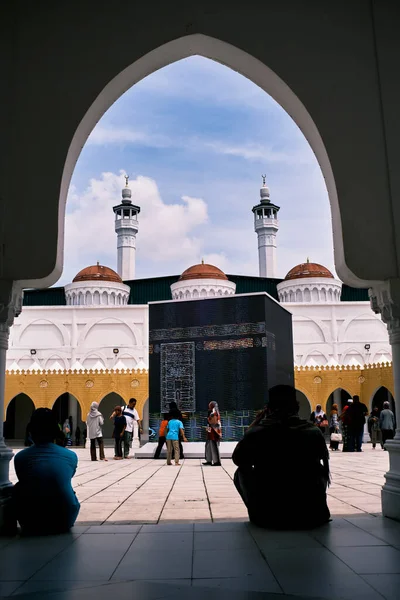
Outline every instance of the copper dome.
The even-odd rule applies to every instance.
[[[90,281],[105,281],[122,283],[122,279],[115,271],[108,267],[101,265],[98,263],[95,265],[89,266],[83,269],[77,274],[73,280],[73,282]]]
[[[228,280],[227,276],[218,268],[212,265],[202,263],[200,264],[194,265],[184,271],[179,279],[180,281],[194,279],[209,279]]]
[[[291,280],[303,278],[316,278],[320,277],[323,278],[330,278],[334,279],[333,275],[327,268],[322,265],[315,263],[305,262],[307,263],[302,263],[292,268],[286,275],[285,280]]]

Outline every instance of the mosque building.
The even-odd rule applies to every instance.
[[[24,439],[26,425],[33,409],[43,406],[55,409],[60,423],[71,415],[74,423],[82,427],[91,402],[98,401],[106,418],[105,436],[111,435],[111,423],[108,418],[114,406],[126,402],[132,396],[137,397],[139,414],[145,411],[148,398],[148,302],[167,300],[184,300],[266,292],[292,313],[293,325],[295,380],[302,413],[306,417],[318,402],[328,411],[333,401],[343,404],[350,395],[358,394],[368,406],[392,398],[393,388],[390,346],[386,327],[379,316],[371,311],[367,290],[351,288],[343,284],[324,266],[308,260],[293,267],[283,280],[276,277],[277,245],[279,227],[278,216],[279,207],[271,201],[264,175],[259,203],[252,208],[258,243],[259,277],[225,274],[218,267],[202,263],[189,267],[180,275],[135,280],[136,238],[140,230],[140,207],[134,204],[127,177],[120,204],[113,207],[117,245],[117,272],[99,263],[83,268],[66,287],[24,290],[23,309],[11,329],[7,362],[5,408],[5,437],[18,440]]]

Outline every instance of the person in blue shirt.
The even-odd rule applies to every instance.
[[[71,480],[76,471],[78,460],[75,453],[54,443],[58,434],[58,424],[51,410],[44,408],[39,408],[33,413],[29,426],[29,430],[33,445],[17,453],[14,460],[15,469],[18,480],[13,490],[13,494],[16,517],[21,527],[23,533],[32,535],[55,534],[68,531],[74,524],[80,509],[80,504],[71,485]]]
[[[167,455],[167,466],[172,464],[171,458],[174,451],[175,466],[180,466],[179,459],[180,455],[179,448],[179,438],[181,433],[184,442],[188,441],[186,437],[182,421],[179,418],[179,413],[176,409],[170,412],[170,419],[167,426],[166,431]]]

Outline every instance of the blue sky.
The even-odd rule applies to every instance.
[[[189,266],[204,259],[231,273],[258,275],[257,239],[253,229],[252,207],[258,203],[261,174],[266,173],[272,201],[280,206],[280,229],[278,235],[278,276],[283,277],[291,267],[307,258],[333,269],[333,250],[329,201],[320,168],[305,138],[293,121],[276,102],[246,78],[219,64],[201,57],[191,57],[168,66],[144,79],[123,95],[105,114],[94,129],[79,158],[72,180],[67,206],[65,264],[61,283],[68,283],[80,269],[97,261],[116,269],[116,239],[112,206],[119,202],[124,172],[130,175],[134,202],[141,207],[139,232],[137,238],[137,278],[180,273]]]

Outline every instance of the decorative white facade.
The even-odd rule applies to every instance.
[[[340,302],[342,287],[342,282],[332,278],[333,279],[314,277],[310,278],[284,281],[277,285],[278,295],[280,302],[285,303],[311,303],[315,304],[338,303]]]
[[[136,244],[136,237],[139,228],[138,219],[140,208],[132,204],[131,197],[131,191],[128,185],[128,176],[126,176],[126,183],[125,187],[122,191],[122,201],[120,205],[113,207],[115,215],[115,231],[117,234],[117,272],[123,280],[128,281],[135,278]]]
[[[236,284],[228,280],[223,281],[212,279],[193,279],[191,280],[187,280],[179,281],[171,285],[172,300],[183,300],[197,298],[205,298],[235,295]]]
[[[67,305],[80,306],[122,306],[127,305],[130,291],[130,287],[122,283],[105,281],[101,282],[95,281],[80,281],[74,282],[65,286],[65,293]]]
[[[277,267],[276,252],[277,246],[276,241],[276,237],[279,227],[277,215],[280,208],[270,202],[270,192],[265,182],[265,176],[263,176],[263,185],[260,190],[260,204],[252,208],[254,215],[254,227],[257,234],[258,242],[259,270],[259,276],[273,278],[277,277]]]
[[[9,349],[7,355],[7,369],[67,369],[78,370],[82,368],[90,369],[133,368],[148,368],[148,305],[110,306],[84,306],[24,307],[19,317],[15,319],[10,335]]]

